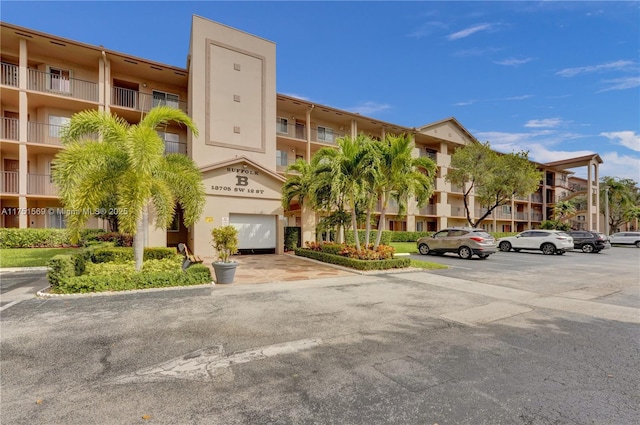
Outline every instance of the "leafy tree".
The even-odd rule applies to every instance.
[[[205,197],[201,174],[193,161],[182,154],[164,154],[164,142],[156,131],[157,127],[173,122],[187,126],[194,135],[198,134],[196,126],[186,114],[178,109],[160,106],[151,110],[138,124],[132,125],[121,118],[102,111],[90,110],[74,114],[62,137],[65,148],[55,158],[52,174],[65,207],[76,212],[68,217],[67,224],[75,240],[79,239],[79,232],[91,215],[86,211],[94,211],[112,196],[116,196],[119,213],[117,217],[120,231],[134,235],[134,255],[137,271],[142,269],[145,225],[149,205],[155,209],[157,228],[166,228],[171,223],[177,202],[183,207],[185,225],[190,226],[199,218],[204,207]]]
[[[463,200],[466,212],[467,221],[472,227],[476,227],[499,206],[506,204],[513,196],[526,196],[532,193],[537,189],[542,178],[542,174],[528,158],[528,152],[516,152],[508,154],[500,154],[492,150],[489,142],[483,143],[475,142],[455,150],[451,158],[451,166],[446,176],[446,180],[463,188]],[[469,199],[472,194],[478,204],[487,208],[486,212],[480,217],[474,221],[470,210]]]
[[[382,204],[380,219],[374,250],[380,245],[382,233],[386,225],[386,213],[390,200],[394,199],[399,205],[399,215],[403,215],[406,211],[408,200],[415,197],[419,207],[424,205],[433,194],[436,165],[429,157],[413,157],[414,144],[411,138],[405,134],[399,135],[387,134],[383,141],[374,143],[378,167],[375,171],[371,185],[374,189],[374,193],[378,195],[373,199],[380,199]]]
[[[634,220],[640,216],[640,192],[638,189],[638,183],[631,179],[605,176],[601,178],[600,189],[600,198],[599,207],[601,215],[606,216],[607,193],[608,195],[609,219],[609,228],[611,232],[615,232],[624,223]]]

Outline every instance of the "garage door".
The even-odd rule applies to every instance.
[[[230,214],[229,219],[230,224],[238,229],[239,237],[239,248],[242,253],[274,253],[276,246],[276,216],[266,215],[234,214]]]

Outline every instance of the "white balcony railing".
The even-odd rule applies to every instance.
[[[35,91],[54,94],[92,102],[98,102],[98,84],[93,82],[72,78],[65,77],[55,74],[40,71],[33,69],[29,69],[28,89]]]
[[[8,193],[15,194],[19,193],[19,179],[18,172],[8,171],[2,171],[0,174],[1,179],[0,183],[0,187],[3,193]]]
[[[451,216],[454,217],[465,217],[466,215],[465,209],[462,207],[453,207],[452,205],[451,210]]]
[[[419,214],[422,215],[436,215],[436,205],[434,204],[428,204],[419,209]]]
[[[306,126],[300,123],[290,122],[285,123],[280,120],[276,120],[276,129],[277,135],[307,141],[307,131]],[[334,130],[334,129],[327,127],[317,127],[311,129],[311,141],[329,144],[336,144],[337,139],[346,136],[343,132]]]
[[[8,118],[2,117],[2,124],[0,128],[0,138],[5,140],[9,140],[18,141],[19,139],[19,120],[14,118]]]
[[[0,84],[13,87],[19,87],[19,70],[18,66],[11,64],[2,62],[0,65]]]
[[[168,154],[173,153],[177,153],[186,155],[187,153],[187,146],[186,142],[182,142],[172,141],[165,140],[165,155]]]
[[[166,99],[165,97],[155,96],[153,94],[138,92],[140,91],[117,87],[113,87],[112,94],[111,105],[139,111],[147,112],[154,107],[159,106],[168,106],[182,110],[183,112],[187,112],[187,104],[185,101],[170,99]]]

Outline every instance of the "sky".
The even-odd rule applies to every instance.
[[[528,151],[530,159],[544,163],[597,152],[604,161],[599,175],[640,180],[640,1],[570,1],[566,2],[482,1],[342,2],[154,1],[41,2],[1,0],[0,17],[1,21],[170,65],[185,67],[193,14],[248,32],[276,43],[277,92],[408,127],[417,127],[453,116],[473,135],[499,152]],[[575,170],[577,175],[585,177],[585,168]]]

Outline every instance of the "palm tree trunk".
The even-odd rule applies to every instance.
[[[141,271],[143,263],[144,243],[144,237],[145,239],[143,224],[143,219],[141,216],[136,223],[136,232],[134,236],[133,241],[135,268],[136,271]]]

